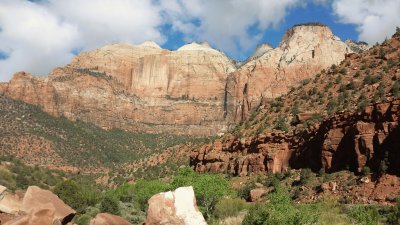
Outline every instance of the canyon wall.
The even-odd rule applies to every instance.
[[[279,46],[274,49],[267,45],[260,46],[251,58],[240,64],[236,63],[221,52],[212,48],[206,43],[191,43],[173,51],[163,49],[153,42],[146,42],[140,45],[120,44],[108,45],[93,51],[81,53],[64,67],[55,69],[46,77],[37,77],[24,72],[17,73],[9,83],[1,85],[0,92],[9,97],[39,106],[46,112],[54,116],[63,116],[71,120],[80,120],[92,123],[105,129],[120,128],[125,130],[143,132],[169,132],[179,134],[202,135],[214,135],[227,130],[229,126],[241,120],[265,98],[276,97],[286,92],[289,87],[315,75],[319,70],[341,62],[350,51],[347,45],[334,36],[328,27],[316,24],[309,24],[294,27],[287,32]]]
[[[229,135],[226,140],[219,140],[214,143],[203,146],[191,154],[191,165],[197,172],[229,173],[234,175],[245,176],[252,174],[271,172],[282,172],[289,168],[300,168],[309,167],[316,171],[322,168],[328,172],[332,172],[347,169],[360,173],[365,166],[377,171],[384,169],[388,172],[400,175],[400,141],[399,137],[400,133],[399,121],[400,111],[400,100],[387,101],[367,106],[362,113],[339,113],[324,121],[316,128],[299,132],[295,131],[293,134],[275,133],[270,133],[254,137],[238,139]]]

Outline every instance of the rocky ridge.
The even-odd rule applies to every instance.
[[[301,168],[308,167],[316,171],[322,169],[328,172],[333,172],[346,169],[359,173],[367,168],[379,174],[387,173],[400,175],[399,148],[398,138],[399,134],[400,60],[400,34],[396,33],[393,38],[362,53],[348,55],[345,60],[338,66],[333,66],[327,70],[323,70],[312,79],[303,80],[301,86],[292,88],[288,94],[271,101],[266,102],[245,121],[219,140],[200,148],[191,154],[191,165],[199,172],[207,172],[230,173],[243,176],[260,173],[273,172],[282,172],[289,168]]]
[[[191,43],[173,51],[163,49],[153,42],[146,42],[140,45],[120,44],[108,45],[94,51],[81,53],[63,68],[57,68],[46,77],[36,77],[24,72],[17,73],[9,83],[1,85],[0,91],[9,97],[39,106],[46,112],[54,116],[63,116],[71,120],[82,120],[106,129],[119,128],[131,131],[152,132],[166,132],[180,134],[203,135],[214,135],[219,132],[224,132],[232,124],[246,118],[248,112],[257,107],[262,99],[278,96],[286,92],[289,86],[297,84],[300,80],[311,77],[319,70],[342,61],[347,53],[352,52],[347,45],[334,36],[328,27],[319,25],[303,25],[294,27],[287,32],[279,46],[274,49],[262,45],[245,64],[238,69],[236,63],[219,51],[212,48],[206,43]]]

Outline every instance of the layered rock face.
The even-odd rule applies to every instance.
[[[162,49],[153,42],[146,42],[140,45],[120,44],[109,45],[93,51],[79,54],[68,66],[56,69],[46,77],[35,77],[23,72],[17,73],[9,83],[0,85],[0,92],[14,99],[41,106],[44,111],[55,116],[64,116],[69,119],[90,122],[107,129],[120,128],[131,131],[152,132],[170,132],[178,134],[211,135],[225,131],[229,125],[240,120],[264,98],[274,97],[286,92],[289,86],[296,84],[301,80],[311,77],[318,71],[343,60],[346,53],[352,51],[333,34],[328,27],[319,25],[305,25],[294,27],[287,32],[279,46],[274,49],[267,45],[261,45],[256,51],[243,65],[237,64],[222,53],[212,48],[206,43],[192,43],[173,51]]]
[[[367,106],[363,113],[353,115],[346,113],[340,114],[322,123],[316,134],[315,140],[308,144],[307,149],[315,149],[317,146],[321,165],[326,171],[338,171],[347,167],[354,171],[361,172],[364,167],[367,166],[376,171],[383,170],[382,166],[387,167],[387,171],[396,174],[400,174],[400,141],[398,137],[400,136],[399,122],[400,110],[400,100],[396,100],[391,102],[383,102]]]
[[[104,128],[112,128],[116,127],[136,131],[160,132],[165,131],[177,133],[211,135],[224,128],[223,108],[226,74],[232,72],[235,68],[231,60],[222,53],[207,46],[194,43],[182,47],[176,51],[163,50],[154,44],[146,43],[137,46],[118,44],[103,47],[92,52],[82,53],[73,60],[71,64],[63,68],[57,68],[46,78],[38,78],[25,73],[16,74],[5,90],[7,96],[33,104],[42,106],[43,110],[55,116],[62,115],[72,120],[80,120],[91,122]]]
[[[263,99],[277,97],[287,92],[291,86],[298,84],[301,81],[310,78],[323,69],[340,62],[345,59],[345,54],[352,52],[350,48],[331,32],[328,27],[318,24],[304,24],[306,25],[296,26],[287,31],[278,47],[274,49],[265,47],[261,48],[264,52],[260,51],[240,68],[229,76],[227,84],[227,113],[229,120],[235,121],[239,121],[246,117],[251,110],[256,108]]]
[[[191,165],[196,171],[201,172],[230,173],[234,175],[244,176],[252,174],[271,172],[281,172],[290,166],[291,168],[310,167],[317,171],[323,167],[328,173],[348,168],[353,171],[360,172],[366,165],[375,171],[379,171],[384,167],[392,174],[400,175],[400,142],[399,138],[400,132],[399,124],[400,108],[400,100],[377,103],[373,105],[368,105],[362,113],[339,113],[323,122],[317,128],[291,134],[273,133],[249,139],[238,140],[232,136],[226,140],[203,146],[192,153],[191,158]]]
[[[245,176],[253,174],[264,174],[267,172],[283,172],[289,165],[289,161],[293,152],[289,150],[289,139],[284,134],[280,133],[277,134],[273,133],[258,137],[248,140],[244,139],[240,140],[231,136],[229,140],[224,142],[218,141],[212,144],[205,145],[193,152],[192,152],[190,164],[192,165],[197,172],[228,173],[234,175]]]

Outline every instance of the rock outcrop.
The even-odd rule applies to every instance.
[[[23,194],[19,192],[15,194],[13,194],[8,192],[6,187],[0,185],[0,212],[6,213],[9,214],[17,215],[21,208],[22,204],[22,202]]]
[[[51,192],[46,190],[41,189],[35,186],[30,186],[23,197],[22,202],[18,203],[16,208],[9,212],[3,211],[1,212],[10,213],[17,217],[11,220],[6,222],[5,225],[65,225],[71,221],[75,215],[76,212],[55,195]],[[0,206],[2,203],[0,201]]]
[[[340,62],[351,50],[333,34],[328,27],[314,24],[297,26],[289,30],[278,47],[274,49],[267,45],[261,45],[249,59],[238,69],[239,65],[219,51],[212,48],[206,43],[191,43],[173,51],[163,49],[153,42],[146,42],[140,45],[120,44],[109,45],[93,51],[79,54],[70,64],[62,68],[57,68],[46,77],[36,77],[24,72],[17,73],[9,83],[0,85],[0,91],[9,97],[39,106],[46,112],[55,116],[63,116],[71,120],[81,120],[95,124],[106,129],[119,128],[132,131],[153,132],[166,132],[179,134],[212,135],[226,131],[227,127],[245,117],[250,110],[254,109],[263,98],[274,97],[286,92],[289,86],[297,84],[301,80],[312,77],[319,70]]]
[[[336,36],[331,31],[328,27],[320,24],[305,24],[296,26],[287,31],[278,47],[270,50],[264,50],[262,54],[255,54],[259,56],[249,61],[228,77],[227,86],[227,119],[233,121],[239,121],[247,117],[249,112],[257,108],[263,99],[277,97],[287,92],[291,86],[297,85],[301,81],[312,77],[321,70],[338,63],[345,59],[345,55],[353,51]]]
[[[150,198],[148,202],[149,204],[146,221],[145,225],[175,224],[173,225],[205,225],[207,224],[201,212],[197,209],[195,196],[192,186],[188,187],[181,187],[177,189],[173,192],[168,192],[157,194]]]
[[[124,219],[118,216],[106,213],[101,213],[97,214],[95,218],[94,218],[90,221],[90,225],[131,225],[131,223],[130,223]]]
[[[226,141],[219,141],[203,146],[192,153],[190,162],[195,171],[202,172],[229,173],[235,175],[244,176],[252,174],[271,172],[282,172],[288,167],[295,168],[310,167],[316,171],[322,168],[329,172],[347,169],[360,173],[366,165],[374,171],[380,171],[382,166],[390,173],[400,175],[400,142],[399,138],[400,134],[399,120],[400,114],[400,99],[392,101],[384,102],[368,105],[362,113],[338,113],[323,122],[315,128],[291,134],[273,133],[247,139],[237,139],[231,135]]]
[[[361,172],[365,165],[378,172],[382,164],[388,167],[388,172],[400,174],[400,152],[397,150],[400,149],[400,141],[398,137],[400,136],[399,120],[400,112],[400,100],[395,100],[390,102],[383,102],[372,105],[368,105],[362,113],[353,114],[345,113],[341,113],[322,123],[316,134],[315,140],[308,144],[307,149],[311,149],[315,147],[319,149],[317,153],[320,157],[321,167],[328,171],[337,171],[348,167],[353,171]]]
[[[369,49],[369,47],[368,43],[364,42],[355,42],[349,39],[348,38],[345,42],[353,52],[359,53],[365,51]]]

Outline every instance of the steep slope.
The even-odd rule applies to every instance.
[[[316,71],[342,61],[346,53],[350,52],[347,46],[331,33],[328,27],[317,24],[307,24],[294,27],[287,32],[278,48],[274,49],[266,45],[261,45],[252,56],[237,70],[235,62],[219,51],[212,48],[206,43],[191,43],[173,51],[163,49],[153,42],[146,42],[140,45],[120,44],[108,45],[96,50],[79,54],[71,63],[62,68],[57,68],[46,77],[35,77],[23,72],[17,73],[9,83],[1,86],[0,91],[9,97],[39,106],[46,112],[54,116],[63,116],[71,120],[79,120],[89,122],[106,129],[119,128],[126,130],[153,133],[168,132],[178,134],[201,135],[212,135],[226,131],[228,127],[246,117],[248,112],[255,108],[263,98],[277,96],[285,93],[290,85],[296,84],[302,79],[312,77]]]
[[[360,173],[366,166],[379,173],[387,172],[400,175],[399,109],[400,99],[400,33],[396,33],[393,38],[360,54],[351,54],[338,66],[333,65],[329,70],[323,70],[312,79],[305,79],[300,86],[292,88],[288,94],[270,101],[266,102],[250,115],[249,119],[240,124],[233,130],[218,141],[200,148],[191,155],[191,164],[198,172],[228,172],[237,175],[247,175],[255,173],[276,172],[281,172],[288,168],[310,167],[316,171],[323,169],[330,172],[347,169]]]
[[[185,136],[180,136],[169,134],[156,134],[132,133],[117,129],[107,131],[90,124],[79,121],[75,122],[70,121],[63,117],[58,118],[50,116],[42,111],[37,107],[0,95],[0,121],[1,125],[0,134],[0,154],[3,156],[10,155],[15,157],[28,165],[40,166],[74,172],[80,171],[94,173],[107,171],[120,166],[126,163],[136,164],[135,162],[142,161],[151,156],[154,156],[166,150],[172,154],[178,150],[168,148],[184,143],[189,146],[196,142],[201,142],[204,140]],[[176,159],[176,161],[187,162],[188,155],[185,155],[183,161],[181,157]],[[165,165],[165,162],[157,161],[158,164]],[[170,156],[164,154],[165,161]],[[146,169],[146,165],[142,165],[141,168]]]
[[[329,28],[321,24],[313,24],[315,23],[295,26],[287,31],[278,47],[272,50],[268,50],[249,61],[231,75],[229,76],[227,84],[227,116],[230,120],[239,121],[247,117],[248,113],[257,107],[263,99],[277,97],[287,92],[290,86],[297,84],[304,79],[313,77],[317,72],[334,64],[338,64],[345,58],[345,54],[352,52],[349,47],[333,34]]]

